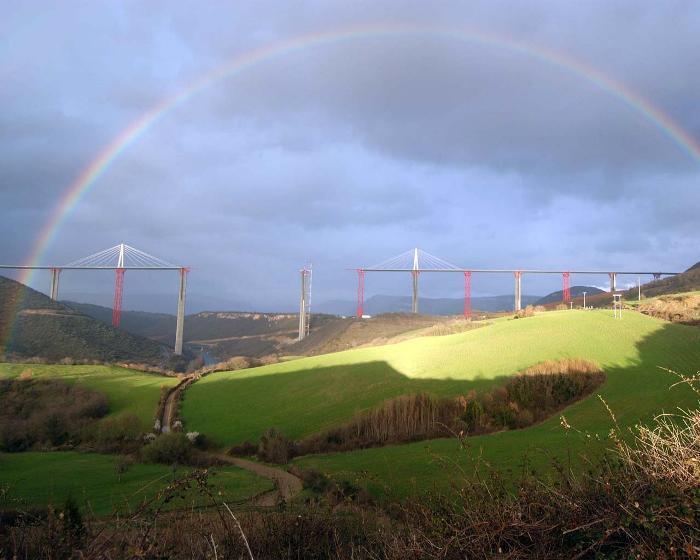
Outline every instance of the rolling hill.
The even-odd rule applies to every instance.
[[[68,357],[75,360],[132,361],[154,364],[160,364],[169,358],[173,350],[155,341],[114,328],[52,300],[46,296],[13,280],[0,277],[0,337],[6,338],[5,349],[6,354],[20,358],[38,357],[56,361]]]
[[[700,291],[700,261],[682,273],[678,275],[665,278],[642,285],[642,292],[645,297],[651,297],[685,292]],[[638,291],[634,288],[629,290],[625,294],[626,298],[636,299]]]
[[[292,438],[299,438],[349,419],[354,412],[374,406],[391,397],[423,391],[439,395],[459,395],[472,389],[483,390],[522,369],[544,360],[565,357],[582,357],[600,362],[609,377],[601,392],[609,397],[622,422],[633,423],[661,409],[690,402],[677,400],[677,393],[667,391],[673,380],[657,369],[658,365],[679,367],[684,371],[694,371],[700,359],[700,332],[680,325],[673,325],[636,313],[629,313],[623,321],[616,321],[608,311],[581,311],[545,312],[527,319],[500,319],[483,328],[448,336],[418,338],[387,346],[365,348],[307,358],[241,371],[216,373],[206,377],[188,389],[183,405],[183,417],[188,428],[203,432],[223,445],[258,439],[267,428],[276,427]],[[589,417],[596,405],[590,398],[585,401]],[[641,349],[658,339],[665,344],[654,342],[652,351],[642,354]]]
[[[605,292],[597,287],[587,286],[572,286],[570,289],[570,294],[572,298],[582,297],[584,291],[588,296],[591,296],[603,293]],[[553,303],[558,303],[563,301],[563,290],[559,290],[551,293],[535,302],[535,305],[545,305]]]
[[[338,477],[362,480],[377,493],[389,493],[397,497],[438,488],[445,490],[476,469],[488,472],[494,471],[503,477],[514,479],[524,473],[523,469],[544,471],[552,468],[552,460],[579,470],[587,464],[580,456],[592,457],[601,445],[612,446],[607,436],[617,423],[623,436],[630,433],[625,429],[639,422],[649,422],[656,414],[697,407],[698,396],[660,366],[692,376],[700,362],[700,332],[697,328],[673,324],[629,311],[622,320],[615,321],[608,311],[575,311],[549,312],[529,319],[509,322],[498,327],[504,333],[510,331],[512,344],[504,356],[511,369],[537,357],[571,355],[586,356],[597,360],[603,365],[607,378],[599,393],[605,404],[594,395],[567,408],[562,413],[571,429],[564,428],[559,414],[534,427],[468,438],[463,446],[455,439],[444,439],[327,455],[300,457],[294,461],[300,467],[313,468]],[[482,373],[501,371],[504,365],[501,357],[488,359],[491,364]],[[495,326],[458,336],[477,340]],[[553,337],[551,345],[534,332]],[[615,416],[614,420],[606,409],[606,404]],[[499,351],[494,344],[489,350]]]

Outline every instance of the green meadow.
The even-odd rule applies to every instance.
[[[101,392],[107,397],[109,405],[109,416],[116,416],[129,413],[137,416],[141,420],[144,431],[152,427],[162,387],[177,385],[177,379],[111,366],[78,365],[74,366],[31,364],[16,364],[0,363],[0,378],[12,378],[20,376],[24,372],[30,372],[33,379],[51,378],[62,380],[69,383],[79,383],[87,388]]]
[[[679,379],[659,367],[669,368],[687,374],[694,374],[700,367],[700,331],[696,328],[667,323],[635,313],[627,313],[623,320],[611,326],[604,312],[586,313],[584,331],[579,331],[591,345],[590,352],[580,348],[581,340],[562,346],[563,353],[575,347],[578,355],[599,360],[606,372],[606,381],[598,392],[613,414],[614,420],[597,394],[590,396],[539,425],[525,429],[469,438],[463,448],[456,440],[444,439],[344,453],[302,457],[295,461],[299,466],[315,468],[337,477],[361,480],[378,493],[405,496],[415,491],[443,490],[476,471],[494,470],[507,478],[517,478],[525,468],[542,472],[550,469],[554,460],[580,470],[604,446],[609,446],[608,434],[617,424],[625,437],[630,437],[629,428],[640,422],[648,422],[661,412],[675,413],[680,408],[698,407],[698,397],[685,385],[675,385]],[[532,325],[539,320],[558,322],[560,317],[543,315],[532,319]],[[560,314],[578,322],[577,312],[567,312]],[[516,329],[525,328],[526,319],[509,327]],[[542,339],[533,340],[533,347],[544,347]],[[571,428],[565,428],[561,421],[562,414]],[[634,336],[637,341],[628,346]],[[570,329],[562,326],[562,333]]]
[[[122,460],[119,456],[71,452],[27,452],[11,454],[0,454],[0,509],[23,509],[29,506],[38,507],[52,505],[61,508],[70,496],[84,511],[91,511],[99,516],[118,511],[123,512],[130,511],[152,497],[176,478],[185,475],[187,471],[181,468],[176,471],[167,466],[148,464],[133,464],[122,474],[117,473],[117,465]],[[239,502],[273,488],[272,482],[235,467],[213,469],[209,481],[217,498],[231,503]],[[171,507],[184,507],[192,505],[206,505],[206,500],[192,491],[172,502]]]
[[[579,311],[548,312],[524,319],[500,319],[483,328],[447,336],[418,338],[391,345],[359,349],[307,358],[246,370],[211,374],[192,386],[185,395],[182,411],[186,426],[206,434],[221,444],[233,444],[247,440],[256,441],[268,427],[279,427],[288,437],[299,438],[348,419],[357,411],[377,405],[386,399],[402,394],[424,391],[439,395],[457,395],[473,389],[483,390],[522,369],[548,359],[579,357],[598,361],[609,375],[602,392],[610,397],[622,419],[632,421],[674,404],[675,393],[667,391],[672,379],[655,366],[668,366],[694,372],[700,355],[700,331],[629,312],[622,321],[614,319],[609,311]],[[590,401],[579,413],[588,418],[598,416],[597,401]]]

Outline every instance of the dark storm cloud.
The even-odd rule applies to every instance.
[[[192,290],[260,308],[289,307],[296,295],[296,271],[305,261],[316,264],[315,298],[352,297],[354,276],[344,268],[374,263],[416,245],[463,266],[637,267],[680,269],[697,261],[700,166],[642,113],[581,75],[508,48],[421,34],[356,38],[285,53],[218,82],[169,113],[126,148],[74,209],[44,259],[62,263],[123,241],[173,261],[194,266]],[[3,7],[0,50],[0,260],[20,261],[67,188],[116,135],[152,106],[243,52],[292,37],[362,23],[403,22],[439,26],[470,27],[559,51],[593,65],[666,111],[695,138],[700,138],[700,72],[700,13],[693,3],[425,2],[402,1],[372,2],[248,2],[195,5],[184,3],[29,3]],[[475,291],[496,293],[511,289],[510,278],[476,282]],[[529,293],[558,289],[558,282],[528,280]],[[149,290],[153,283],[130,278],[131,290]],[[75,290],[89,290],[90,281],[74,278]],[[373,289],[400,289],[377,280]],[[435,284],[437,296],[454,289]]]

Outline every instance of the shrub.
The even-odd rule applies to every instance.
[[[35,447],[52,447],[78,444],[86,427],[105,415],[108,411],[107,398],[100,393],[56,380],[36,380],[25,374],[24,379],[8,380],[0,380],[0,450],[9,452],[22,451]]]
[[[159,436],[141,450],[142,457],[146,462],[168,464],[184,464],[188,463],[192,456],[192,445],[187,436],[181,433],[167,433]]]
[[[275,428],[269,428],[261,438],[257,453],[258,458],[263,461],[281,464],[286,464],[295,454],[294,444],[283,435],[280,431]]]
[[[248,441],[246,441],[241,444],[236,445],[231,447],[228,452],[229,455],[240,457],[246,457],[253,456],[257,454],[258,446]]]
[[[420,394],[395,397],[370,410],[356,414],[349,422],[308,437],[297,444],[296,451],[300,454],[340,451],[432,438],[447,437],[456,434],[472,435],[492,432],[496,430],[524,428],[547,417],[556,411],[590,393],[604,381],[604,375],[597,364],[582,359],[564,359],[535,365],[512,377],[502,386],[480,395],[473,392],[455,399]]]
[[[535,310],[533,306],[529,305],[522,309],[518,311],[517,311],[514,317],[515,318],[522,318],[531,317],[535,315]]]
[[[108,453],[126,453],[136,451],[140,446],[142,432],[140,419],[135,414],[125,414],[111,418],[107,418],[85,430],[83,437],[83,441],[88,442],[94,446],[95,450]]]

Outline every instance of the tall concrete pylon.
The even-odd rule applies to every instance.
[[[186,286],[188,269],[184,267],[180,269],[180,283],[178,297],[178,303],[176,329],[175,350],[175,355],[182,355],[183,351],[184,318],[185,312]]]
[[[515,271],[514,274],[515,283],[514,296],[514,310],[517,312],[522,309],[522,271]]]
[[[301,288],[299,314],[299,323],[298,340],[302,340],[309,334],[310,324],[310,308],[311,288],[312,270],[310,265],[300,270],[301,282]]]
[[[51,268],[51,285],[50,296],[51,300],[56,301],[58,300],[59,283],[61,270],[60,268]]]
[[[617,273],[615,272],[612,272],[608,273],[610,281],[610,293],[614,293],[617,289],[617,280],[616,282],[617,277]]]
[[[412,313],[417,315],[418,311],[418,278],[420,273],[419,269],[418,248],[414,248],[414,253],[412,271],[412,282],[413,286],[412,299]]]

